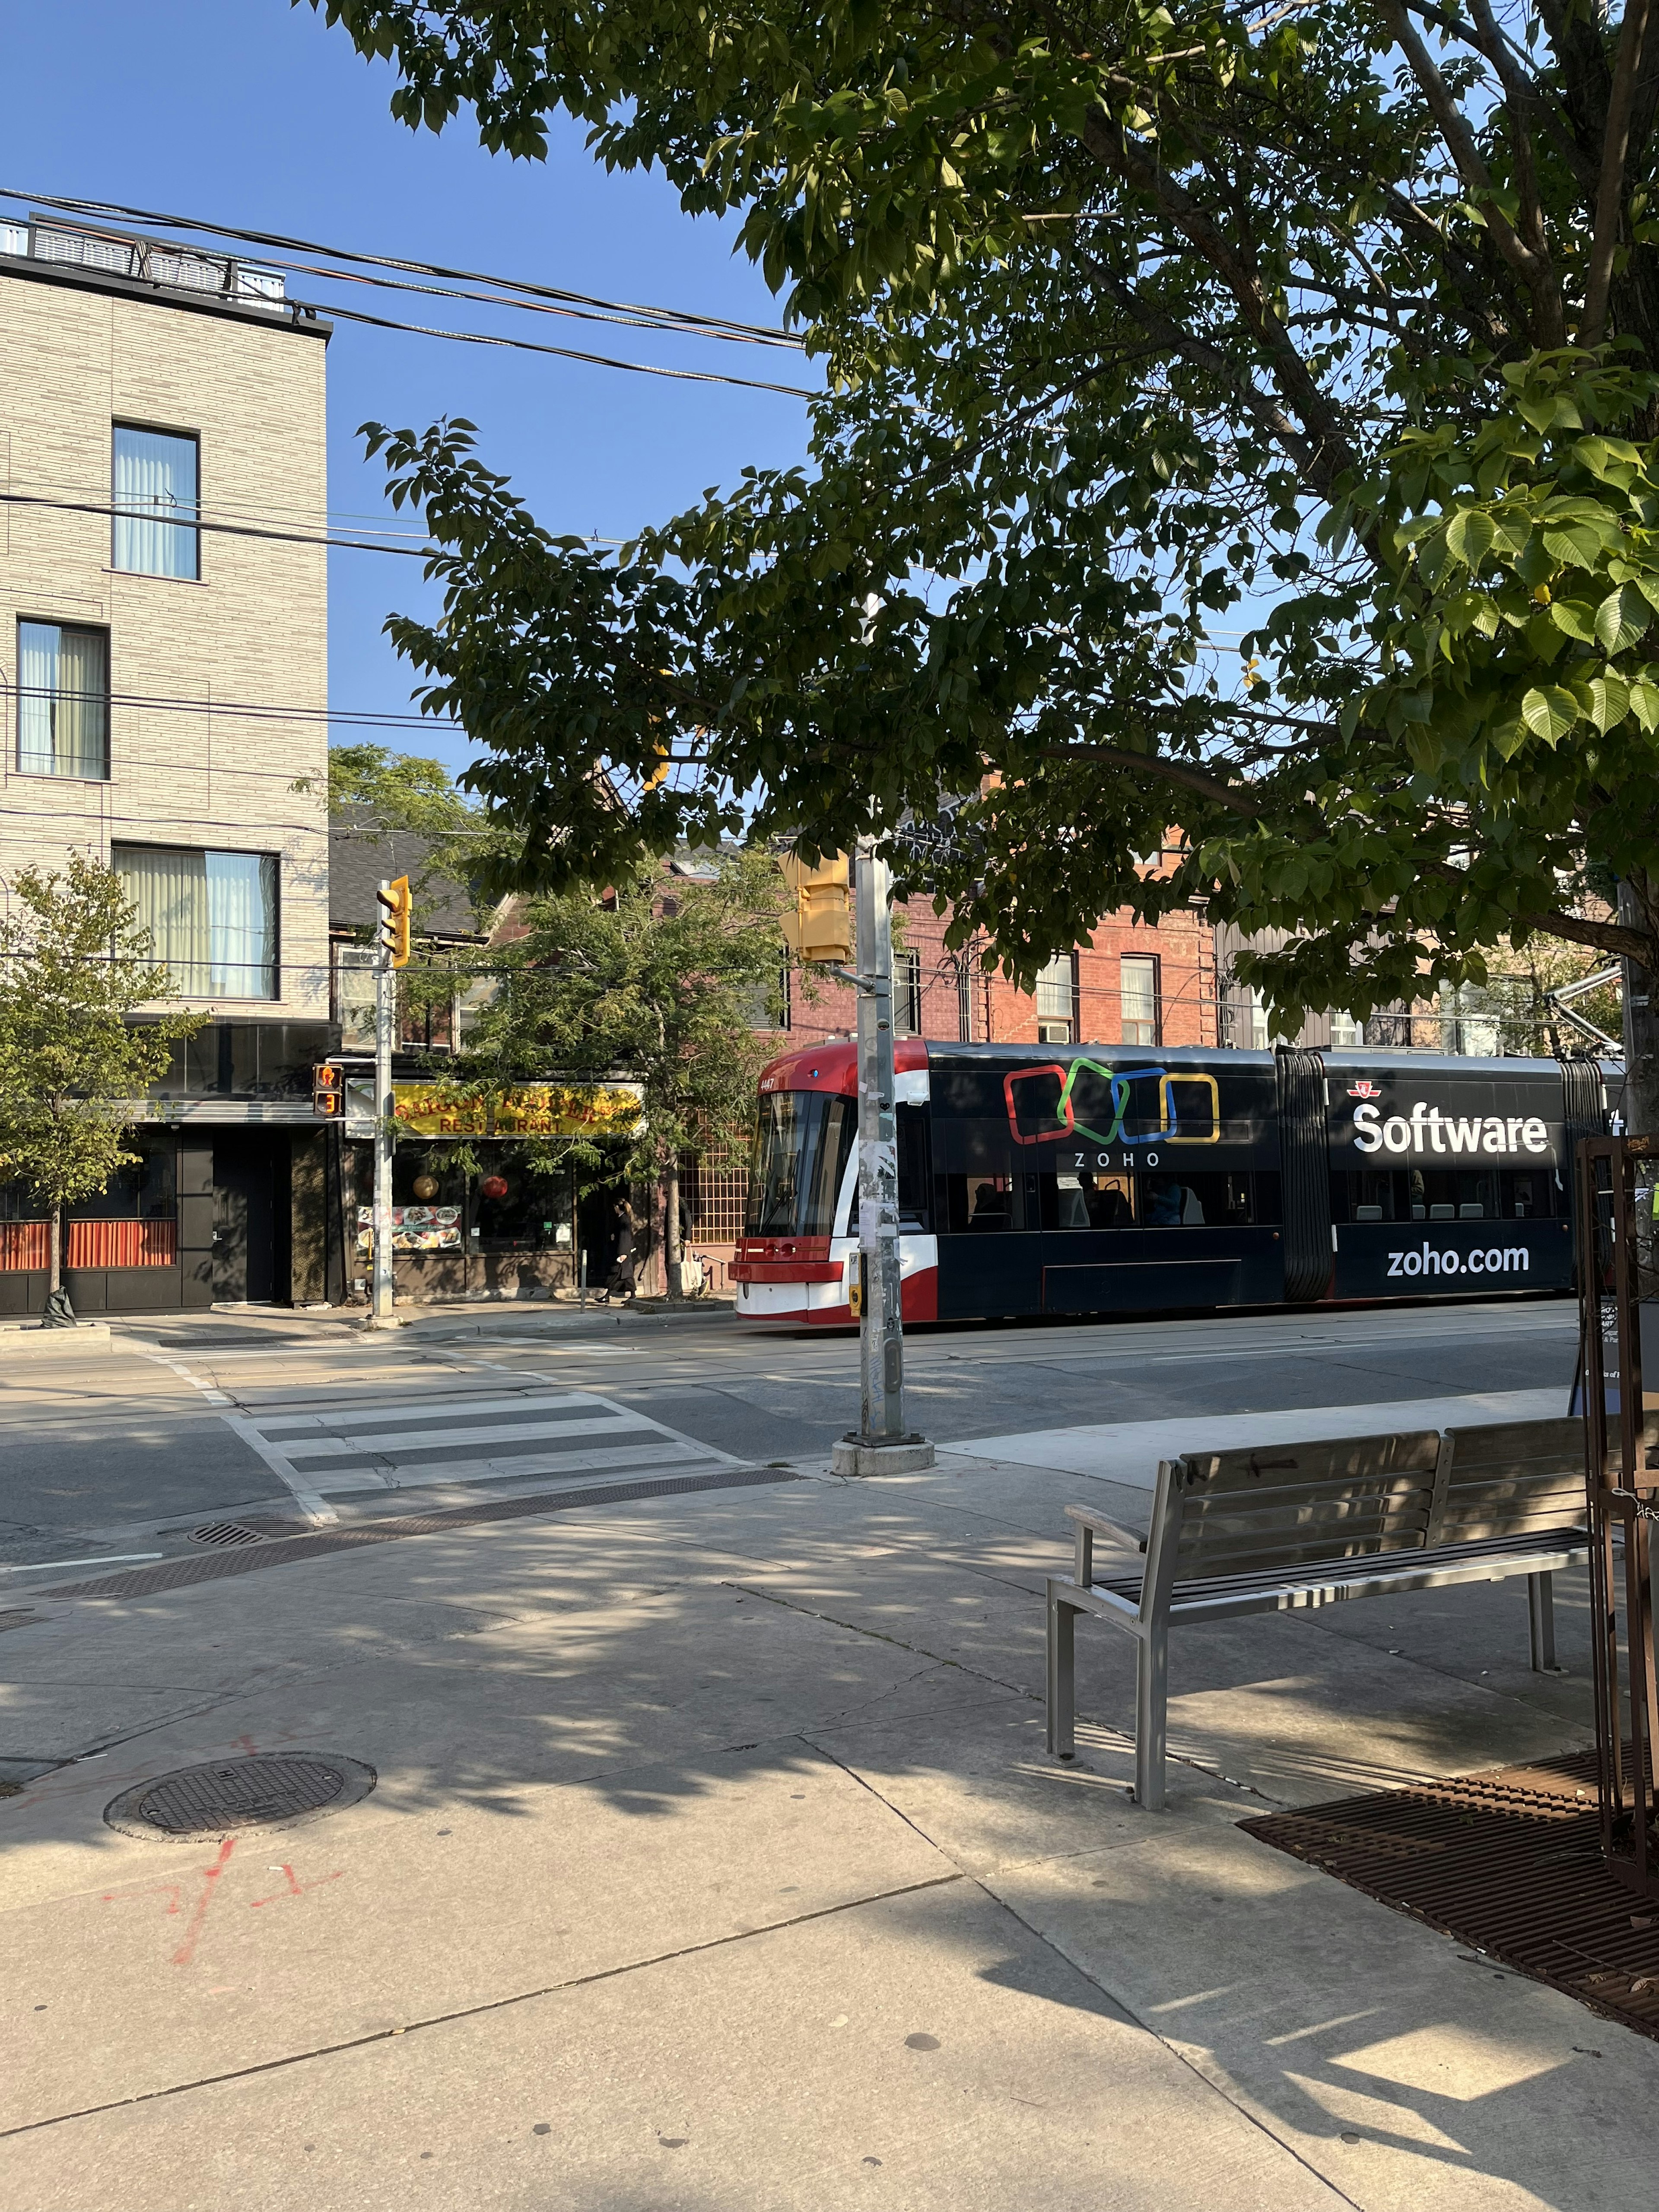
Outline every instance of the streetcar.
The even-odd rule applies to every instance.
[[[1232,1307],[1565,1292],[1573,1284],[1571,1163],[1578,1139],[1609,1127],[1623,1070],[1586,1059],[1479,1059],[1364,1049],[1247,1051],[938,1043],[908,1038],[895,1042],[902,1312],[906,1322],[1140,1314]],[[763,1072],[744,1228],[732,1268],[739,1320],[795,1327],[848,1326],[858,1266],[856,1045],[843,1040],[790,1050]]]

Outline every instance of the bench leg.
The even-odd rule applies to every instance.
[[[1075,1753],[1074,1630],[1077,1610],[1049,1591],[1047,1612],[1047,1741],[1049,1753],[1062,1759],[1070,1759]]]
[[[1534,1671],[1553,1673],[1558,1670],[1555,1648],[1553,1604],[1553,1575],[1546,1571],[1527,1577],[1531,1666]]]
[[[1146,1810],[1163,1809],[1165,1801],[1165,1781],[1167,1682],[1167,1635],[1158,1625],[1151,1625],[1138,1643],[1135,1753],[1136,1799]]]

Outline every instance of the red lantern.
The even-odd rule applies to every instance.
[[[489,1200],[498,1200],[506,1197],[508,1191],[508,1183],[503,1176],[493,1174],[483,1178],[479,1186],[480,1194]]]

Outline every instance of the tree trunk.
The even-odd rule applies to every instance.
[[[1653,974],[1627,957],[1623,962],[1623,1036],[1626,1073],[1623,1109],[1626,1129],[1632,1134],[1659,1134],[1659,1006]],[[1646,901],[1632,884],[1620,881],[1618,918],[1627,926],[1647,929]]]
[[[76,1327],[76,1316],[64,1285],[63,1274],[64,1250],[63,1233],[64,1209],[59,1204],[52,1207],[49,1220],[49,1287],[41,1327]]]
[[[664,1248],[666,1295],[676,1298],[683,1295],[683,1255],[680,1229],[680,1184],[678,1159],[677,1155],[669,1162],[664,1176],[665,1213],[665,1231]]]

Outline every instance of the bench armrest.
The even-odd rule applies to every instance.
[[[1146,1539],[1089,1507],[1073,1504],[1063,1509],[1067,1518],[1073,1523],[1075,1531],[1074,1579],[1085,1587],[1093,1581],[1093,1549],[1096,1538],[1140,1554],[1146,1551]]]

